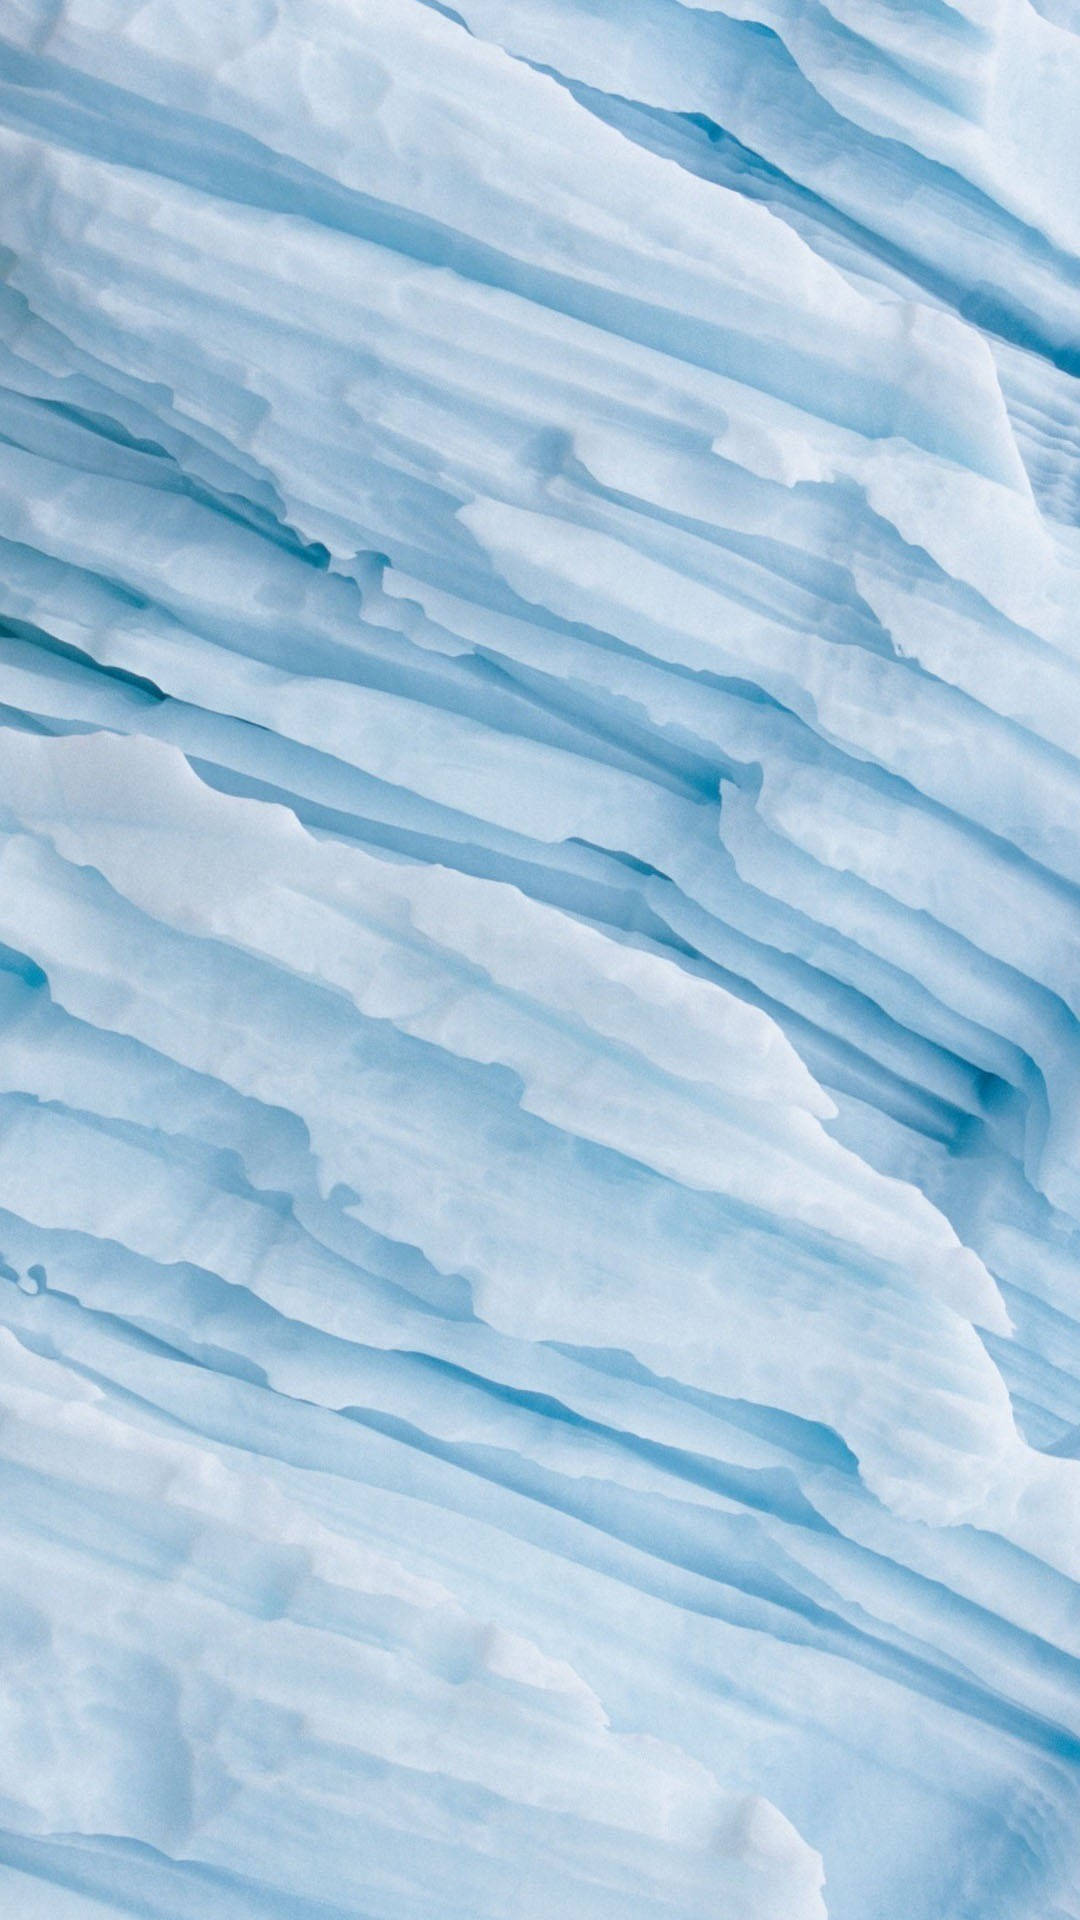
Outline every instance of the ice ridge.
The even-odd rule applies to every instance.
[[[39,1920],[619,1920],[1080,1920],[1080,12],[1065,0],[231,0],[0,0],[0,1911]]]

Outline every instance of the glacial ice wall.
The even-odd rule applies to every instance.
[[[1080,9],[1061,0],[222,0],[0,0],[0,1912],[32,1920],[1078,1920],[1080,1865]]]

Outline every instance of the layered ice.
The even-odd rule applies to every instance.
[[[0,1],[0,1907],[33,1920],[648,1920],[1080,1920],[1080,16],[1070,0],[514,0]]]

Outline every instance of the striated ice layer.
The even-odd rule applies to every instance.
[[[1072,1920],[1080,1920],[1080,15],[1073,0],[269,0],[0,0],[0,1911],[31,1920]]]

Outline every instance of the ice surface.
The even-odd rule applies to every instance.
[[[1080,1920],[1080,14],[1068,0],[235,0],[0,0],[0,1912],[36,1920],[828,1920]]]

